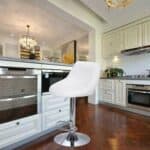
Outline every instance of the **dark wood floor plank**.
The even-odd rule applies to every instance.
[[[77,122],[78,130],[84,133],[87,133],[91,138],[91,143],[86,146],[78,148],[75,148],[75,150],[150,150],[150,118],[123,111],[118,109],[103,105],[96,106],[88,104],[83,101],[82,101],[78,103],[77,108]],[[53,142],[53,135],[49,134],[35,141],[23,146],[18,148],[18,150],[73,150],[70,148],[61,147]]]

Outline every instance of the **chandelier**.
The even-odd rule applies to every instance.
[[[25,26],[27,27],[27,30],[26,35],[25,35],[19,39],[19,42],[22,47],[26,49],[32,49],[37,45],[37,41],[33,39],[30,35],[30,25]]]
[[[126,7],[134,0],[105,0],[108,7],[115,8]]]

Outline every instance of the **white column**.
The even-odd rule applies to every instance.
[[[101,51],[102,47],[101,40],[102,33],[101,30],[92,30],[89,34],[89,61],[94,61],[98,63],[100,68],[100,72],[102,69],[102,55]],[[99,90],[98,85],[95,92],[92,96],[89,96],[88,98],[88,102],[92,104],[98,104],[99,102]]]

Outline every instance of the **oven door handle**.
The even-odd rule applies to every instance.
[[[0,75],[0,79],[17,79],[15,78],[20,79],[20,78],[23,79],[28,79],[33,78],[37,78],[37,77],[33,75],[29,76],[31,75]]]
[[[146,91],[134,90],[128,90],[128,91],[137,93],[150,94],[150,91]]]
[[[22,99],[27,99],[36,97],[38,95],[29,95],[27,96],[23,96],[12,98],[6,98],[0,99],[0,102],[12,101]]]

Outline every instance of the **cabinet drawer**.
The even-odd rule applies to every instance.
[[[51,116],[55,114],[62,114],[66,112],[68,112],[69,114],[70,109],[69,108],[71,107],[66,106],[62,106],[55,109],[53,109],[47,112],[50,114],[51,114]]]
[[[43,109],[43,112],[51,111],[53,109],[58,108],[64,106],[68,106],[69,107],[70,102],[68,98],[59,97],[48,95],[44,96],[42,98]]]
[[[104,101],[112,102],[113,100],[113,94],[103,94],[103,97]]]
[[[114,91],[110,90],[106,90],[104,89],[103,91],[102,98],[105,102],[114,103]]]
[[[69,121],[70,117],[69,111],[70,113],[69,109],[61,109],[61,111],[58,110],[54,111],[55,110],[48,112],[44,113],[43,116],[43,122],[42,120],[43,124],[43,128],[44,130],[56,127],[58,121]]]
[[[41,131],[41,126],[40,115],[37,115],[29,117],[22,119],[21,119],[7,123],[3,124],[0,125],[0,148],[4,147],[10,144],[12,144],[19,141],[29,137]]]

